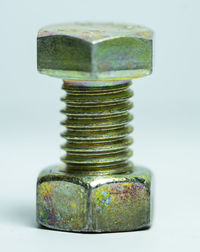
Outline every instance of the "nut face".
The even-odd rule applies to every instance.
[[[92,196],[93,211],[93,215],[96,220],[96,229],[98,230],[123,231],[136,229],[145,225],[150,222],[150,215],[149,217],[150,208],[149,201],[150,203],[149,194],[149,188],[140,182],[124,182],[114,183],[103,185],[93,191]]]
[[[89,232],[113,232],[135,230],[143,228],[148,228],[151,224],[152,205],[151,174],[147,169],[136,167],[132,172],[123,174],[100,176],[79,176],[70,174],[58,167],[53,167],[42,172],[38,178],[37,191],[37,217],[38,223],[47,227],[66,231]]]
[[[38,185],[37,192],[38,192],[37,201],[38,206],[37,211],[38,219],[41,224],[45,223],[45,226],[50,227],[56,229],[81,229],[85,227],[87,219],[87,193],[84,187],[80,185],[74,184],[69,182],[61,181],[47,181],[49,182],[44,182]],[[76,197],[73,196],[76,195]]]
[[[38,34],[38,69],[41,73],[67,80],[84,80],[89,81],[131,79],[151,74],[152,68],[152,31],[144,27],[140,26],[113,24],[104,24],[78,23],[76,24],[65,24],[48,26],[41,29]]]

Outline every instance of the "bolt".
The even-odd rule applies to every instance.
[[[136,230],[151,227],[152,205],[151,173],[148,169],[134,166],[130,159],[132,152],[129,147],[133,142],[129,135],[133,129],[130,123],[132,116],[129,111],[134,105],[128,100],[134,95],[130,87],[132,79],[148,75],[152,73],[152,33],[149,29],[139,26],[112,24],[77,23],[47,26],[41,29],[38,34],[38,70],[43,74],[63,79],[63,89],[67,94],[62,100],[67,106],[61,111],[68,117],[61,123],[66,127],[66,131],[61,135],[68,141],[62,146],[66,153],[62,158],[64,164],[48,168],[41,172],[38,178],[37,187],[37,220],[39,224],[54,229],[81,232],[110,232]]]

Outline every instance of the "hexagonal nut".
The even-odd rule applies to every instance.
[[[37,189],[37,219],[38,223],[49,228],[66,231],[87,232],[112,232],[136,230],[150,227],[151,223],[152,209],[152,200],[151,177],[149,170],[142,168],[136,168],[131,172],[124,174],[100,176],[76,176],[65,172],[58,167],[53,167],[42,172],[38,178]]]
[[[64,24],[48,26],[41,29],[38,34],[37,44],[38,66],[38,72],[67,80],[83,80],[87,81],[104,80],[126,80],[145,76],[151,74],[152,70],[152,31],[145,27],[134,25],[87,23],[77,23],[73,24]]]

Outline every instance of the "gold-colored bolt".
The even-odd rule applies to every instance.
[[[131,79],[149,75],[152,70],[152,32],[146,27],[114,24],[68,24],[49,26],[40,30],[38,36],[38,69],[41,73],[64,79],[63,88],[68,94],[62,99],[67,106],[61,111],[68,116],[62,123],[67,129],[62,135],[67,141],[62,147],[67,153],[62,159],[65,165],[48,169],[42,172],[38,178],[37,197],[37,218],[39,223],[47,227],[69,231],[92,232],[109,232],[131,230],[149,227],[151,222],[151,173],[146,169],[135,167],[129,159],[133,154],[129,147],[132,143],[132,139],[128,135],[134,130],[130,124],[132,117],[128,111],[134,106],[129,100],[133,94],[130,88]]]

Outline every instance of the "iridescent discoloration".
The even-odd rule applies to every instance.
[[[65,181],[49,181],[38,184],[37,191],[37,216],[38,222],[45,226],[50,227],[56,229],[68,230],[73,229],[82,229],[86,225],[87,217],[87,193],[84,187],[80,185],[71,183],[70,182],[66,183]]]
[[[41,73],[67,80],[79,81],[113,81],[112,84],[115,85],[117,80],[127,80],[148,75],[152,72],[152,31],[148,28],[136,25],[132,25],[88,23],[77,23],[75,24],[64,24],[48,26],[41,29],[38,34],[38,69]]]
[[[95,176],[73,174],[67,173],[58,167],[53,167],[42,172],[38,178],[37,195],[37,219],[39,223],[50,228],[68,231],[89,232],[112,232],[134,230],[144,228],[148,228],[151,224],[151,208],[152,202],[151,177],[151,173],[147,169],[135,167],[133,171],[123,174]]]
[[[93,214],[96,218],[97,230],[118,231],[122,231],[138,229],[149,225],[150,223],[150,193],[148,184],[142,183],[136,180],[125,182],[112,183],[101,186],[94,190],[92,194],[93,210]]]

